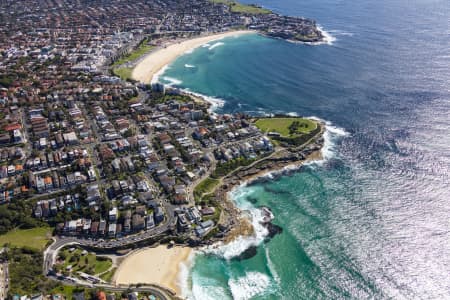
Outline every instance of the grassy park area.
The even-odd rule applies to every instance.
[[[101,275],[100,274],[100,278],[107,282],[111,282],[112,279],[116,270],[116,268],[112,268],[112,269],[105,273]]]
[[[139,58],[154,48],[154,46],[150,45],[147,44],[148,40],[145,39],[138,47],[129,54],[114,62],[113,67],[121,65],[126,63],[131,62]]]
[[[101,257],[96,256],[94,253],[88,252],[78,248],[65,248],[59,252],[60,264],[58,265],[60,270],[75,273],[79,271],[92,275],[98,274],[106,271],[112,266],[112,262],[109,258]]]
[[[250,5],[244,4],[231,0],[211,0],[212,2],[217,3],[225,4],[229,6],[232,13],[233,12],[237,13],[254,14],[268,14],[272,12],[270,10],[255,6],[256,5]]]
[[[255,125],[266,134],[273,133],[269,135],[275,144],[285,146],[299,146],[306,143],[317,134],[321,131],[321,125],[316,121],[304,118],[296,117],[276,117],[272,118],[261,118],[255,121]]]
[[[124,80],[132,79],[132,74],[133,68],[121,65],[131,62],[139,58],[147,53],[155,47],[148,44],[148,39],[144,39],[135,50],[134,50],[129,54],[115,61],[112,65],[112,69],[114,74]]]
[[[207,178],[200,182],[194,189],[194,196],[196,200],[200,200],[203,194],[211,193],[214,189],[219,183],[220,181],[216,179],[208,178]]]
[[[275,132],[279,134],[284,137],[293,137],[300,134],[305,134],[309,133],[317,128],[317,124],[315,121],[303,118],[261,118],[256,121],[255,124],[261,131],[266,132]]]
[[[113,68],[113,74],[119,77],[123,80],[131,79],[132,77],[132,73],[133,69],[132,68],[124,67],[119,67],[117,68]]]
[[[26,246],[35,249],[39,250],[43,250],[50,239],[52,231],[50,227],[36,227],[38,228],[26,229],[14,229],[0,236],[0,246],[5,244],[9,244],[16,247],[22,247]]]

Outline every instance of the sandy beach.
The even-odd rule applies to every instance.
[[[177,279],[181,262],[186,261],[191,253],[192,249],[187,247],[176,247],[168,248],[165,244],[154,248],[147,248],[136,251],[125,258],[118,268],[112,281],[117,284],[125,284],[148,283],[158,284],[170,288],[180,295],[180,288],[177,284]]]
[[[252,33],[256,33],[254,31],[244,30],[239,31],[233,31],[194,38],[189,40],[179,41],[165,47],[162,47],[150,53],[142,60],[137,64],[132,73],[132,78],[144,83],[148,83],[152,81],[153,76],[157,73],[164,67],[172,62],[179,56],[200,46],[213,41],[219,40],[226,37]]]

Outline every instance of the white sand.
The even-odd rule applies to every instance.
[[[177,247],[167,248],[167,246],[159,246],[154,248],[146,248],[130,254],[120,265],[114,275],[113,282],[117,284],[126,284],[149,283],[158,284],[172,289],[180,296],[180,288],[176,283],[180,266],[180,263],[186,261],[191,253],[192,249],[187,247]]]
[[[175,43],[163,48],[154,51],[148,54],[142,61],[137,64],[132,73],[132,78],[144,83],[150,83],[154,75],[164,67],[174,61],[179,56],[198,47],[207,43],[231,36],[235,36],[244,34],[255,33],[254,31],[246,30],[242,30],[240,31],[233,31],[206,36],[199,37]]]

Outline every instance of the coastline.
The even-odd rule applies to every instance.
[[[178,282],[178,277],[180,272],[181,264],[187,261],[193,250],[192,248],[176,246],[169,248],[165,245],[159,245],[159,246],[140,249],[131,253],[126,256],[117,269],[112,280],[115,285],[128,284],[153,284],[169,288],[174,291],[177,295],[181,295],[181,288]]]
[[[207,43],[225,38],[227,37],[245,34],[255,34],[257,31],[247,30],[238,30],[198,37],[182,41],[176,41],[168,45],[165,45],[156,50],[151,52],[135,66],[132,72],[132,78],[143,83],[149,83],[153,81],[155,76],[160,72],[168,65],[185,53],[190,51]]]
[[[211,239],[209,245],[219,241],[224,241],[226,245],[241,236],[250,236],[254,234],[254,229],[250,220],[243,215],[241,210],[236,206],[230,195],[235,189],[241,186],[254,183],[259,180],[263,180],[269,175],[271,179],[275,176],[281,175],[297,170],[307,163],[314,161],[319,161],[324,158],[323,151],[325,143],[324,134],[326,131],[326,124],[321,122],[321,131],[304,145],[290,149],[286,148],[279,151],[274,155],[263,159],[258,162],[234,171],[227,175],[219,186],[214,191],[216,199],[221,203],[224,210],[218,225],[223,233],[223,236]]]
[[[273,157],[268,157],[254,165],[248,166],[234,171],[226,176],[214,192],[221,203],[225,216],[221,217],[222,222],[218,224],[224,236],[210,238],[207,242],[196,245],[169,248],[165,245],[137,250],[128,254],[120,264],[113,278],[113,283],[117,285],[128,284],[150,283],[169,288],[179,296],[183,296],[185,292],[185,280],[190,268],[189,262],[196,249],[200,249],[214,245],[213,250],[223,245],[235,244],[237,243],[246,248],[259,244],[261,238],[265,238],[265,234],[261,237],[260,228],[255,231],[255,223],[237,206],[232,198],[233,191],[242,186],[255,183],[261,180],[271,180],[275,177],[284,175],[297,170],[306,164],[315,161],[320,161],[324,157],[322,152],[324,144],[323,135],[326,130],[326,125],[321,122],[321,131],[304,145],[294,149],[284,149],[280,151]],[[268,226],[266,235],[272,234]],[[234,253],[229,257],[232,257],[241,253]],[[247,241],[248,237],[252,241]]]

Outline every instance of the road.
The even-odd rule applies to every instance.
[[[170,224],[169,220],[163,226],[159,226],[156,231],[153,231],[153,235],[148,235],[145,233],[141,234],[125,241],[109,241],[101,242],[93,240],[81,239],[74,237],[55,238],[54,243],[47,248],[44,253],[43,272],[46,276],[54,280],[60,281],[65,284],[90,287],[90,288],[94,287],[103,288],[109,291],[117,291],[117,292],[130,290],[140,292],[149,292],[161,299],[172,299],[171,294],[167,289],[153,285],[149,286],[150,285],[132,288],[131,286],[117,286],[105,284],[95,284],[88,282],[79,280],[75,281],[67,278],[61,280],[56,277],[49,274],[49,272],[54,264],[55,263],[58,251],[62,248],[69,245],[79,245],[93,247],[106,248],[107,250],[108,246],[102,247],[103,243],[110,245],[116,243],[122,243],[119,245],[125,245],[135,243],[157,235],[155,232],[163,233],[167,229]]]
[[[80,280],[75,282],[69,278],[63,279],[59,279],[54,276],[47,276],[56,281],[62,282],[66,285],[79,286],[90,288],[98,288],[103,289],[109,292],[122,292],[126,291],[139,292],[145,292],[150,293],[157,297],[157,299],[166,300],[173,299],[175,293],[167,288],[161,286],[148,284],[148,285],[137,286],[129,285],[124,285],[116,286],[108,284],[94,284],[89,282],[85,282]]]

